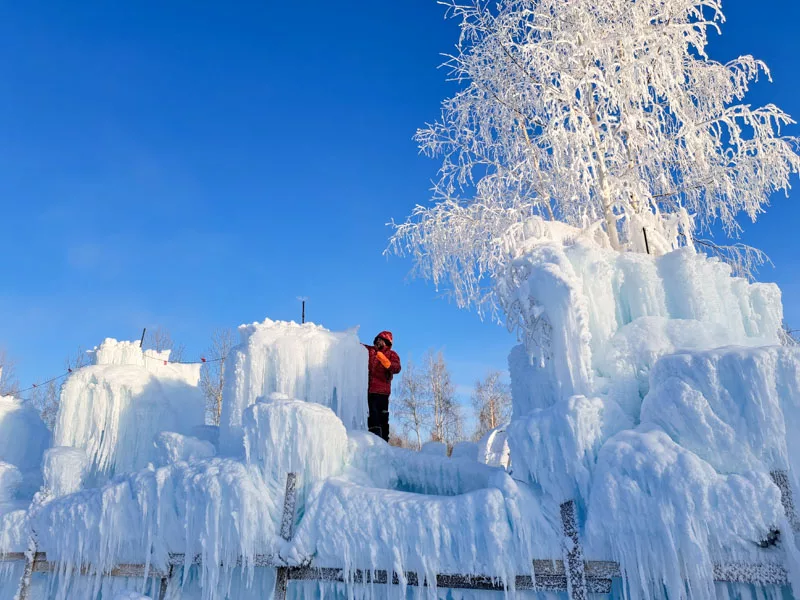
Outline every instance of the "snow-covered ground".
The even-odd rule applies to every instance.
[[[172,552],[198,558],[196,565],[175,572],[166,597],[174,599],[269,598],[275,583],[275,569],[256,565],[265,557],[287,564],[403,572],[477,574],[495,577],[513,587],[514,575],[532,575],[534,559],[561,559],[565,549],[559,506],[563,501],[576,500],[586,558],[619,561],[627,583],[616,582],[614,592],[634,599],[763,595],[779,598],[780,589],[714,585],[714,562],[774,562],[786,566],[796,584],[800,559],[771,471],[789,471],[794,492],[799,493],[800,441],[792,434],[800,423],[800,351],[777,345],[782,309],[778,287],[733,278],[727,266],[684,248],[658,257],[616,252],[571,233],[522,247],[500,288],[510,316],[526,335],[509,356],[514,407],[512,423],[488,434],[480,443],[456,446],[451,459],[434,443],[419,453],[391,447],[366,431],[367,354],[354,331],[334,333],[316,325],[267,321],[240,327],[241,341],[228,360],[219,435],[204,426],[204,400],[198,388],[199,366],[168,363],[168,355],[145,356],[136,343],[105,340],[94,352],[94,364],[76,371],[66,380],[53,436],[31,408],[10,397],[0,400],[0,550],[23,553],[31,542],[59,567],[55,575],[33,574],[30,599],[157,597],[158,581],[80,575],[81,564],[101,573],[123,563],[143,564],[157,573],[166,572]],[[497,597],[497,593],[299,582],[289,585],[289,597],[424,595],[456,598]],[[280,537],[286,475],[298,473],[296,528],[290,541]],[[0,569],[0,598],[14,598],[21,577],[21,562]],[[760,548],[773,529],[781,532],[778,546]]]

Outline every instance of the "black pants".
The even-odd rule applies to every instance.
[[[389,395],[369,393],[368,398],[369,413],[368,422],[368,427],[369,431],[389,442]]]

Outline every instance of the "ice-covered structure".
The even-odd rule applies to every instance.
[[[269,598],[289,566],[326,568],[342,574],[343,582],[297,581],[288,586],[288,597],[385,598],[499,598],[498,593],[411,586],[415,576],[433,583],[440,574],[478,575],[505,586],[510,595],[532,598],[558,597],[515,589],[520,576],[534,582],[539,558],[550,569],[581,546],[586,559],[618,562],[623,577],[616,580],[611,595],[630,599],[789,598],[791,588],[715,583],[720,568],[752,563],[787,572],[797,590],[799,561],[792,522],[773,474],[788,472],[796,494],[800,442],[792,434],[800,424],[800,350],[777,346],[782,310],[778,288],[733,278],[727,266],[686,249],[657,256],[614,252],[562,225],[554,235],[523,244],[499,289],[511,323],[519,325],[525,342],[509,354],[514,418],[476,443],[459,444],[448,458],[444,444],[427,444],[422,453],[392,447],[366,431],[367,356],[354,331],[335,333],[315,325],[267,321],[241,327],[242,341],[226,362],[221,427],[204,426],[197,366],[172,365],[166,355],[142,353],[137,344],[107,341],[94,352],[95,364],[72,373],[63,387],[54,440],[32,410],[13,399],[0,399],[0,431],[25,430],[26,446],[0,441],[0,552],[44,551],[55,573],[35,573],[28,582],[29,600],[147,598],[193,600]],[[13,597],[23,579],[21,563],[0,569],[0,599]],[[381,570],[396,574],[397,586],[356,583],[355,577]],[[296,511],[284,514],[288,472],[297,474]],[[101,577],[118,565],[141,565],[135,577]],[[577,532],[564,530],[564,505],[577,508]]]
[[[51,444],[51,435],[37,411],[32,407],[12,397],[0,397],[0,461],[3,465],[2,470],[3,474],[0,478],[0,486],[6,484],[10,487],[0,491],[0,495],[11,501],[20,494],[24,497],[32,494],[41,484],[41,464],[44,453]]]
[[[220,430],[220,444],[226,451],[234,453],[242,449],[242,424],[245,409],[273,393],[280,393],[289,397],[316,403],[331,408],[348,429],[366,429],[368,408],[365,393],[367,386],[367,353],[357,337],[357,331],[332,332],[312,323],[299,324],[273,321],[268,319],[263,322],[240,326],[241,344],[233,349],[226,363],[225,391]]]
[[[88,460],[88,476],[103,481],[118,473],[128,472],[143,468],[156,459],[155,435],[165,430],[190,435],[195,428],[205,423],[205,401],[199,389],[200,365],[170,363],[168,352],[143,351],[137,342],[120,342],[107,338],[93,353],[94,364],[79,370],[67,379],[61,392],[61,401],[54,432],[54,445],[82,449]]]
[[[778,347],[782,308],[778,286],[732,277],[730,267],[685,247],[659,256],[614,252],[574,231],[572,236],[545,236],[522,247],[499,288],[512,326],[518,326],[524,341],[508,357],[512,380],[513,420],[507,430],[513,476],[531,482],[558,503],[575,498],[586,518],[585,539],[588,555],[620,561],[631,598],[674,597],[708,598],[714,595],[713,561],[753,561],[775,559],[759,548],[774,529],[783,532],[782,549],[794,574],[798,573],[792,523],[788,522],[772,472],[789,470],[797,494],[800,457],[791,431],[800,415],[800,349]]]

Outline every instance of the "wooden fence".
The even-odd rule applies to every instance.
[[[590,593],[611,593],[612,579],[622,577],[619,563],[611,561],[584,561],[577,522],[575,501],[562,503],[560,510],[564,537],[572,542],[565,545],[563,558],[533,560],[533,575],[517,575],[514,580],[517,590],[566,591],[571,600],[587,600]],[[275,600],[285,600],[289,581],[317,581],[356,584],[399,584],[403,579],[408,586],[426,586],[433,583],[413,572],[401,574],[384,570],[357,569],[346,573],[343,569],[312,565],[290,565],[278,557],[271,555],[256,555],[251,563],[256,567],[276,568]],[[714,563],[714,581],[719,582],[744,583],[759,585],[788,585],[787,571],[783,565],[768,562],[760,563],[730,563]],[[169,558],[167,570],[146,569],[144,564],[120,564],[100,576],[107,577],[148,577],[160,581],[157,600],[165,600],[168,584],[176,572],[188,566],[202,564],[200,555],[171,554]],[[25,565],[15,600],[28,600],[33,573],[55,573],[58,569],[58,563],[48,561],[46,554],[38,551],[33,541],[27,553],[10,553],[0,556],[0,562],[24,561]],[[496,578],[478,574],[459,574],[444,573],[436,575],[435,585],[440,588],[504,591],[504,584]],[[296,508],[296,474],[289,473],[287,478],[280,534],[287,542],[293,537]],[[770,474],[782,493],[782,502],[788,520],[794,529],[798,531],[798,517],[795,511],[788,475],[785,471],[776,471]],[[81,574],[92,575],[97,574],[89,564],[80,569]]]

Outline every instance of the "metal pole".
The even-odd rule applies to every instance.
[[[287,542],[292,539],[294,531],[294,522],[296,509],[297,493],[296,485],[297,481],[297,477],[295,473],[288,473],[287,476],[283,512],[280,533],[281,537]],[[273,600],[285,600],[287,592],[289,575],[289,567],[285,566],[277,567],[275,588],[273,598]]]
[[[650,253],[648,240],[646,230],[647,229],[643,227],[643,231],[645,244],[647,253],[649,255]]]
[[[301,323],[305,324],[305,300],[302,300],[302,312]]]
[[[588,600],[588,593],[582,549],[580,542],[577,522],[576,507],[573,499],[561,504],[560,508],[564,537],[568,542],[564,549],[565,557],[564,564],[566,573],[568,596],[571,600]]]
[[[146,329],[147,328],[143,328],[143,330],[140,342],[140,348],[143,348],[143,342],[145,337]]]

